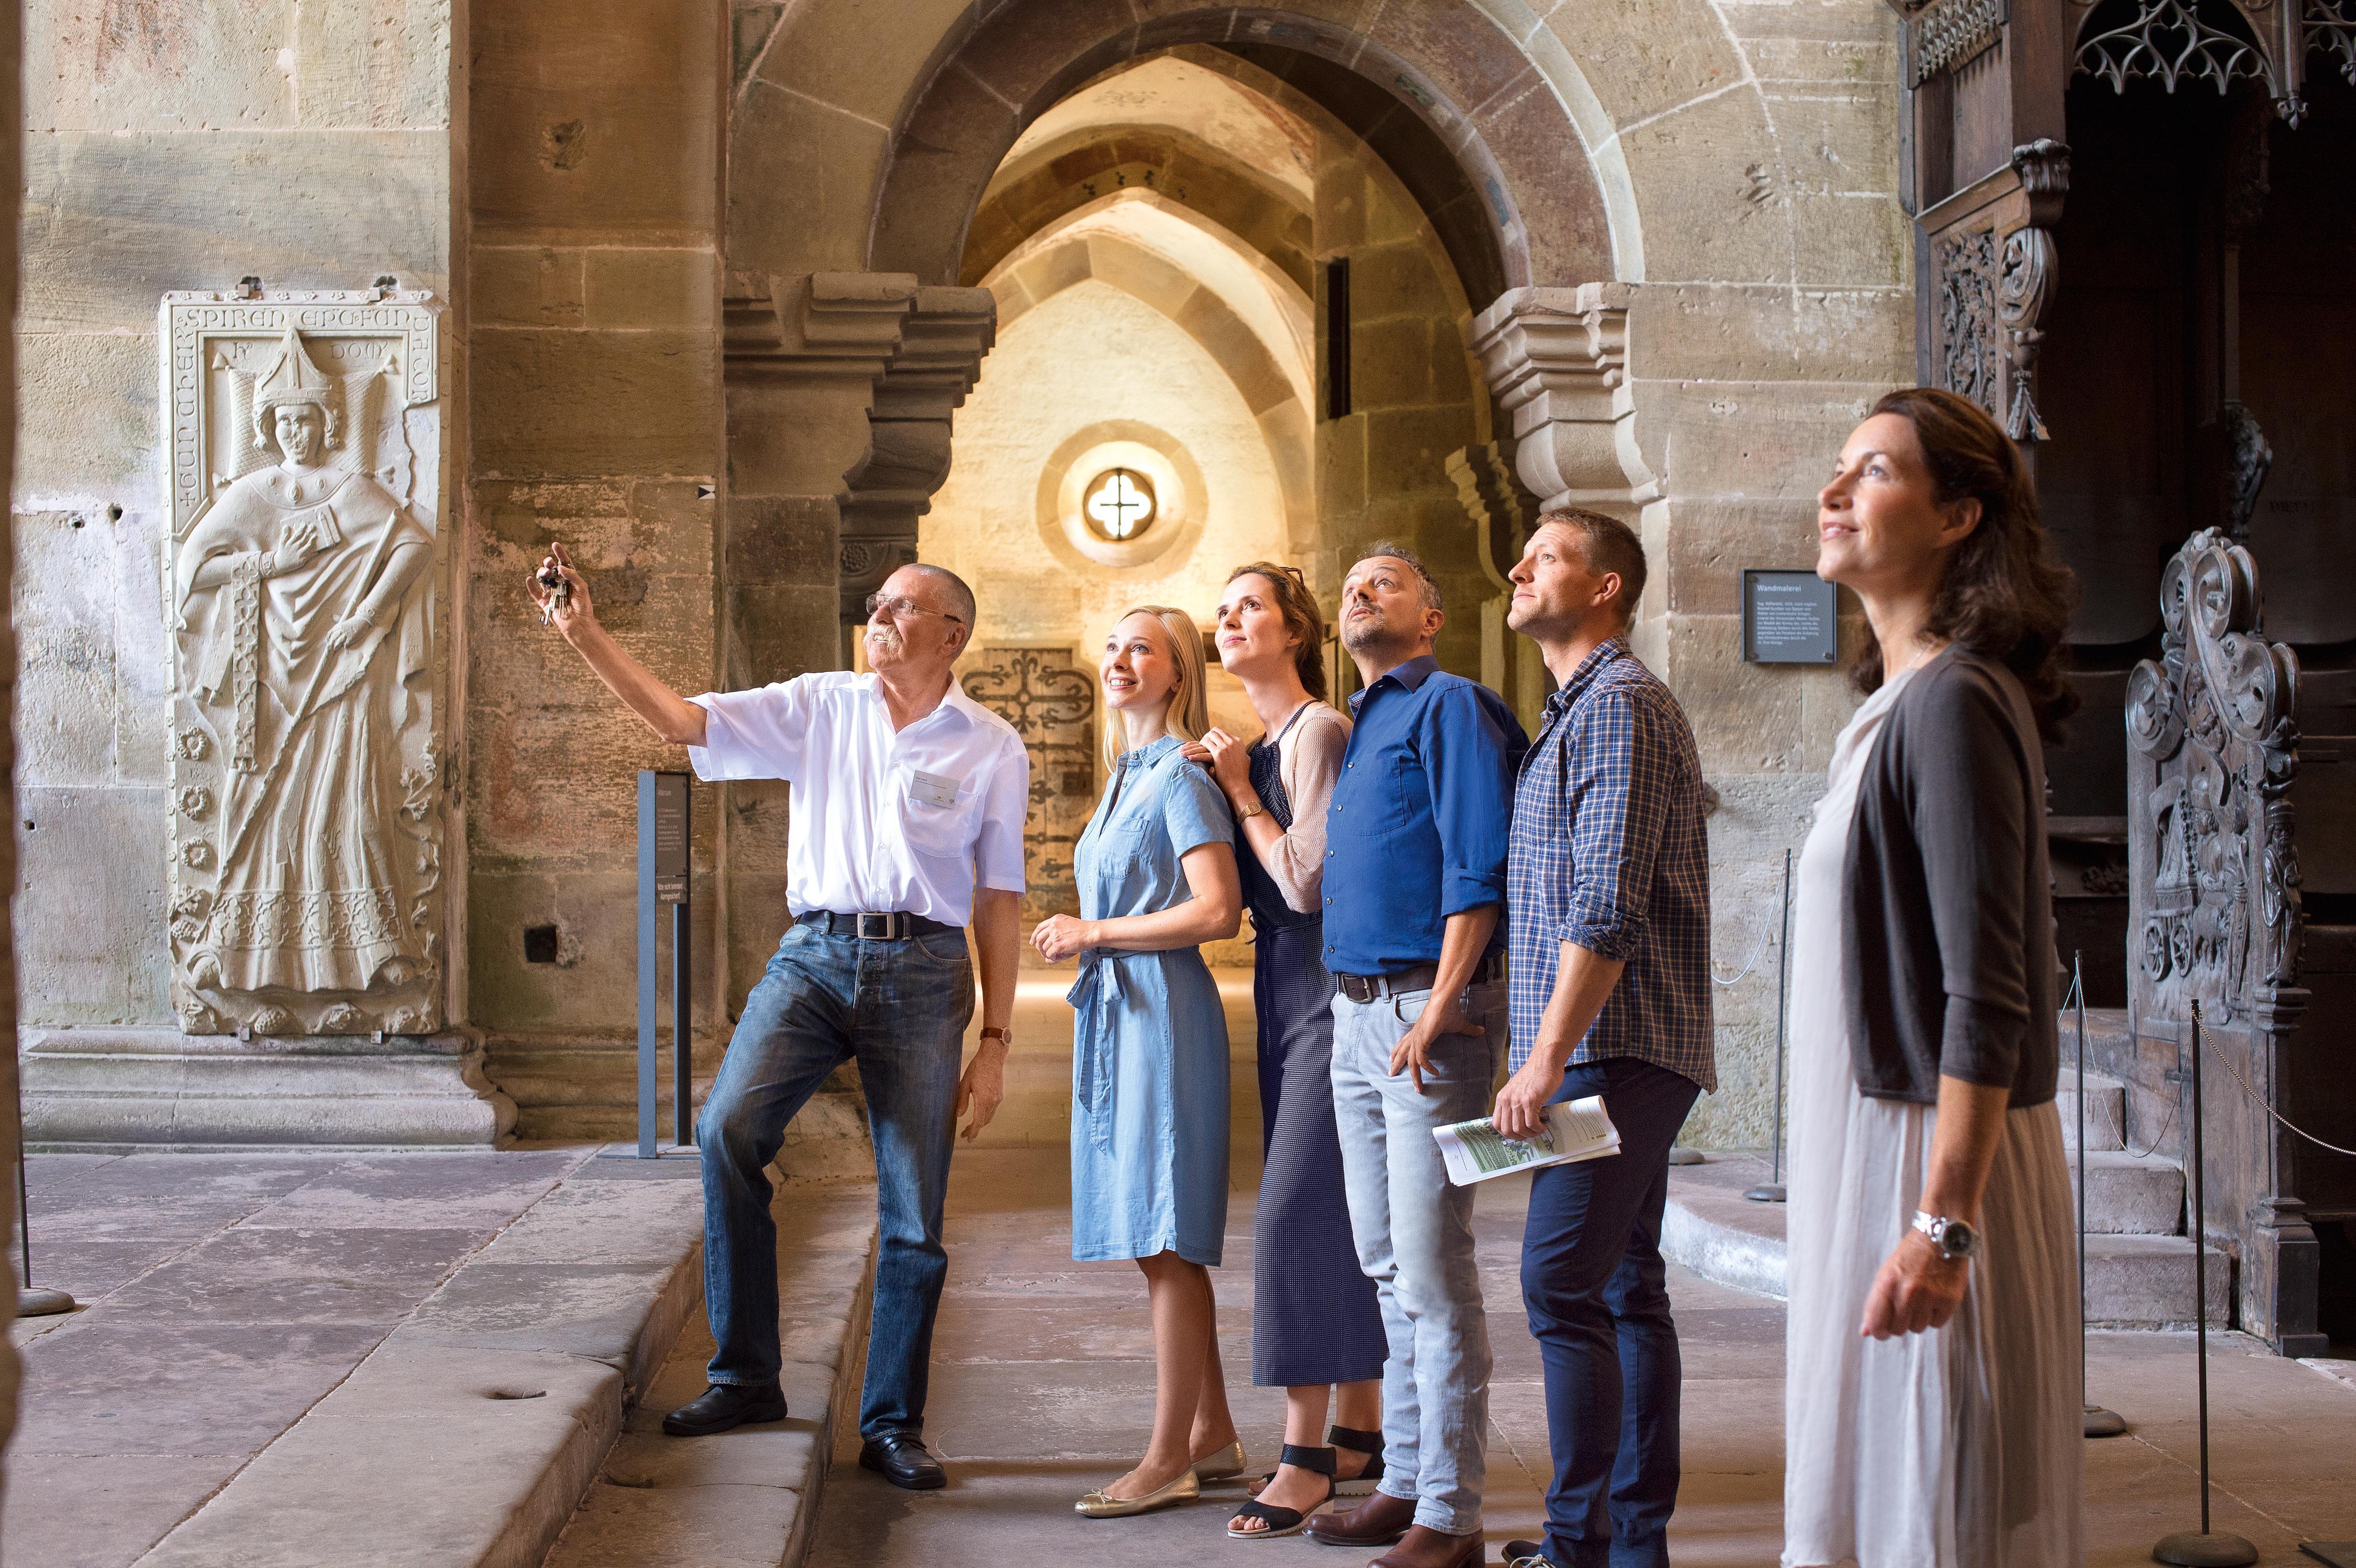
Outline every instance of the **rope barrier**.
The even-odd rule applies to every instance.
[[[1738,984],[1754,970],[1772,933],[1772,929],[1762,927],[1752,952],[1741,970],[1730,978],[1719,976],[1714,963],[1711,967],[1710,979],[1722,987],[1730,987]]]
[[[2356,1157],[2356,1150],[2332,1145],[2297,1126],[2281,1115],[2244,1080],[2233,1064],[2214,1044],[2209,1046],[2235,1084],[2274,1120],[2287,1130],[2321,1148],[2337,1154]]]

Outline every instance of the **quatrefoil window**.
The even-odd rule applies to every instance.
[[[1084,492],[1082,509],[1090,531],[1107,541],[1120,543],[1137,539],[1153,521],[1157,508],[1155,493],[1150,478],[1135,470],[1117,467],[1099,475]]]

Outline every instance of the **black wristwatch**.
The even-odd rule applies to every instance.
[[[1937,1216],[1918,1210],[1912,1221],[1912,1229],[1924,1234],[1945,1259],[1950,1261],[1967,1260],[1976,1253],[1981,1239],[1978,1232],[1966,1221]]]

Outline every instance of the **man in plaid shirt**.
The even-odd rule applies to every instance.
[[[1511,1077],[1494,1103],[1495,1125],[1510,1137],[1535,1135],[1547,1104],[1600,1094],[1622,1139],[1617,1157],[1540,1169],[1533,1179],[1521,1267],[1526,1307],[1544,1362],[1553,1463],[1546,1541],[1507,1542],[1505,1560],[1515,1568],[1666,1568],[1665,1530],[1679,1487],[1680,1360],[1659,1247],[1670,1147],[1700,1092],[1715,1089],[1703,782],[1688,722],[1666,687],[1633,655],[1624,639],[1647,573],[1642,546],[1625,524],[1596,513],[1547,513],[1515,568],[1508,624],[1537,642],[1559,686],[1519,773],[1509,848]]]

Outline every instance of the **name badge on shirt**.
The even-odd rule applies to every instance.
[[[942,807],[953,807],[957,801],[960,783],[956,778],[934,774],[912,769],[908,795],[910,799],[917,803]]]

